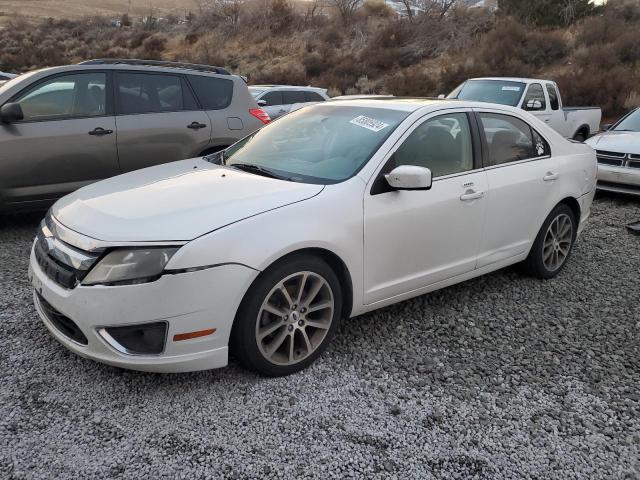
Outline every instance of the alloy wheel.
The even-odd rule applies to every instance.
[[[259,350],[265,359],[276,365],[293,365],[303,360],[313,353],[321,344],[329,331],[334,314],[335,302],[333,293],[327,280],[320,275],[309,270],[289,275],[272,288],[264,300],[258,314],[255,333]]]
[[[543,246],[543,265],[551,272],[558,270],[565,262],[570,252],[573,239],[573,225],[572,220],[566,213],[561,213],[552,220],[545,235]]]

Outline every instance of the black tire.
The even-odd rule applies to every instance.
[[[242,366],[264,375],[273,377],[289,375],[305,368],[315,361],[331,341],[338,329],[341,317],[343,296],[339,280],[336,274],[328,264],[320,258],[309,254],[300,254],[287,257],[268,268],[257,277],[247,292],[238,310],[231,333],[230,344],[231,353]],[[330,326],[313,351],[295,363],[288,365],[274,363],[264,355],[258,345],[257,332],[258,316],[261,312],[263,303],[276,287],[285,279],[300,272],[311,272],[324,280],[330,289],[333,302],[333,312],[326,314],[330,321]],[[284,344],[294,338],[293,342],[300,342],[300,335],[296,330],[291,337],[287,337]]]
[[[537,236],[528,256],[521,265],[524,272],[532,276],[543,279],[549,279],[555,277],[564,267],[570,258],[576,238],[577,228],[574,212],[566,204],[562,203],[554,208],[544,222]],[[570,220],[571,228],[570,243],[567,254],[560,264],[557,268],[550,268],[544,262],[545,254],[544,249],[545,239],[550,226],[553,221],[565,215]]]
[[[585,131],[581,130],[582,131],[578,131],[574,136],[573,139],[580,142],[585,142],[588,136],[588,135]]]

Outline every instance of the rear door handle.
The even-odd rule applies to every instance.
[[[460,200],[463,201],[471,201],[482,198],[484,196],[484,192],[480,191],[481,192],[477,192],[473,190],[467,190],[464,194],[460,196]]]
[[[559,176],[559,174],[558,173],[550,172],[549,170],[543,178],[543,180],[547,182],[556,180]]]
[[[95,136],[100,136],[113,134],[113,130],[106,129],[99,127],[98,127],[93,130],[87,133],[90,135]]]
[[[194,121],[189,125],[186,127],[190,129],[197,130],[202,128],[206,128],[207,126],[208,125],[197,122]]]

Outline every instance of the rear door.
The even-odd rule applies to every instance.
[[[553,159],[547,140],[522,119],[499,111],[477,111],[477,118],[483,138],[484,164],[488,182],[487,215],[478,261],[478,268],[507,260],[527,252],[546,216],[552,209],[557,198],[556,191],[560,174],[557,160]]]
[[[554,83],[545,83],[545,89],[549,98],[549,116],[545,121],[555,130],[566,138],[567,138],[574,132],[569,132],[568,125],[563,111],[561,107],[561,100],[557,88]]]
[[[185,78],[181,74],[127,72],[116,72],[116,120],[118,131],[117,149],[121,169],[125,172],[163,163],[194,157],[206,149],[210,141],[212,128],[210,119],[198,104]]]
[[[88,71],[60,74],[48,77],[29,87],[10,100],[21,105],[24,115],[23,121],[7,125],[0,123],[0,156],[2,171],[0,182],[8,203],[27,201],[34,202],[53,200],[87,184],[119,173],[116,144],[116,125],[111,106],[110,73],[92,70]]]

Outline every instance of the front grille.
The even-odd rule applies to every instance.
[[[596,150],[596,154],[599,156],[614,158],[624,159],[626,155],[625,153],[613,152],[608,151]]]
[[[640,169],[640,160],[638,161],[630,161],[627,166],[631,168],[635,168]]]
[[[599,164],[603,164],[613,166],[622,166],[624,160],[620,160],[598,156],[597,155],[597,160]]]
[[[78,270],[70,266],[64,264],[56,260],[46,253],[44,245],[44,239],[39,235],[36,241],[34,250],[36,261],[45,274],[51,279],[61,286],[67,289],[72,289],[83,279],[87,272]]]
[[[70,319],[59,312],[53,307],[39,294],[37,294],[38,302],[43,312],[47,318],[55,327],[62,334],[75,342],[86,346],[88,342],[87,338],[75,323]]]
[[[629,154],[629,159],[634,160],[639,160],[640,162],[640,154]]]

